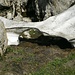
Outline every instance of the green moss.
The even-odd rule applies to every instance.
[[[51,62],[48,62],[47,65],[46,65],[43,67],[38,71],[34,73],[31,74],[34,75],[75,75],[75,67],[71,68],[69,67],[65,67],[64,64],[71,60],[75,59],[75,54],[71,53],[73,54],[71,54],[66,58],[60,59],[56,59]]]
[[[6,50],[6,53],[13,52],[13,48],[9,46]]]
[[[36,38],[37,38],[42,35],[42,32],[38,31],[40,30],[34,29],[30,29],[29,33],[33,39]]]

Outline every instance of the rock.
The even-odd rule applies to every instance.
[[[27,3],[26,7],[27,11],[27,16],[28,14],[29,18],[30,16],[33,22],[35,18],[36,20],[34,21],[39,20],[41,20],[39,21],[47,19],[48,17],[56,15],[60,13],[61,13],[67,9],[72,5],[75,3],[75,0],[28,0]],[[32,8],[32,9],[31,10],[31,8]],[[33,18],[34,18],[34,19],[33,20]]]
[[[71,39],[68,41],[74,45],[75,48],[75,39]]]
[[[2,21],[0,21],[0,52],[1,56],[5,53],[7,46],[8,40],[7,42],[7,37],[4,25]]]
[[[35,28],[30,28],[24,31],[20,34],[20,37],[28,39],[35,39],[41,36],[42,35],[44,34],[39,30]]]
[[[23,16],[22,18],[21,14],[17,13],[19,14],[12,20],[17,21],[23,21]]]
[[[27,22],[31,22],[31,19],[29,17],[25,17],[24,16],[23,21]]]
[[[7,19],[8,19],[12,20],[13,18],[12,14],[9,10],[9,12],[7,12]]]
[[[66,10],[71,6],[75,4],[75,0],[64,0],[66,1],[60,0],[1,0],[0,3],[2,5],[1,7],[4,8],[2,6],[7,6],[8,7],[13,6],[10,8],[14,10],[12,10],[14,18],[17,14],[18,13],[19,13],[24,17],[30,17],[32,21],[41,21],[46,19],[50,17],[51,16],[57,15],[57,14],[61,13]],[[23,16],[22,13],[24,14],[25,12],[26,16]]]

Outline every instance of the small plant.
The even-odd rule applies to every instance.
[[[3,59],[3,58],[0,54],[0,61],[4,60]]]
[[[52,62],[48,62],[47,65],[46,65],[40,69],[38,69],[40,70],[31,74],[33,75],[75,75],[75,67],[71,68],[69,67],[65,67],[64,64],[71,60],[75,59],[75,53],[71,53],[67,58],[58,59],[54,59]]]
[[[12,47],[9,47],[6,49],[6,53],[13,52],[13,51]]]

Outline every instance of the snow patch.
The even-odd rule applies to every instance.
[[[19,39],[19,34],[18,34],[11,32],[7,32],[8,45],[18,45],[19,44],[19,40],[18,37]]]

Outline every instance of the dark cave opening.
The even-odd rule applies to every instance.
[[[27,42],[36,43],[41,46],[48,46],[53,45],[54,46],[55,45],[62,49],[65,49],[70,48],[71,49],[75,47],[69,42],[69,41],[64,38],[57,36],[45,36],[43,35],[41,36],[36,39],[24,39],[26,38],[22,39],[24,38],[19,38],[20,40],[20,42]]]

